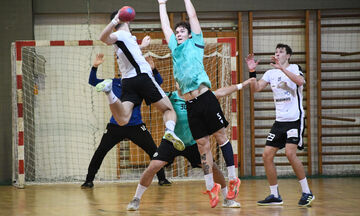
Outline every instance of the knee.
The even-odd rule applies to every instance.
[[[288,150],[285,150],[285,154],[289,161],[294,160],[292,159],[296,158],[296,152]]]
[[[149,172],[153,173],[154,174],[158,172],[163,166],[164,165],[159,162],[161,161],[154,160],[153,159],[150,163],[149,167],[147,168]]]
[[[198,145],[199,152],[202,154],[209,152],[211,150],[210,145],[209,143],[203,142],[199,142]]]
[[[274,156],[274,155],[269,152],[265,151],[264,151],[262,155],[263,160],[266,161],[272,161]]]

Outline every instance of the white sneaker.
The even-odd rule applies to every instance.
[[[222,207],[227,208],[239,208],[241,207],[240,203],[239,203],[234,200],[232,200],[224,199],[224,201],[222,205]]]
[[[165,132],[164,136],[166,140],[167,140],[173,143],[174,148],[178,150],[179,151],[183,151],[185,148],[185,146],[181,139],[177,137],[175,133],[173,131],[166,129]]]
[[[135,211],[139,208],[140,200],[141,199],[139,199],[135,197],[134,197],[132,201],[128,204],[127,209],[129,211]]]
[[[96,87],[95,87],[98,92],[102,92],[101,91],[106,93],[111,91],[112,89],[112,79],[105,79],[105,80],[97,84]]]

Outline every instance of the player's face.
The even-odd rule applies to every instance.
[[[290,55],[286,53],[286,49],[284,48],[277,48],[275,52],[275,58],[279,60],[280,64],[285,64],[283,63],[287,62],[290,57]]]
[[[180,26],[176,28],[175,33],[176,39],[178,44],[181,44],[188,39],[189,39],[190,36],[188,30],[185,28],[181,26]]]

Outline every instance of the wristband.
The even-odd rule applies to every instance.
[[[111,20],[111,23],[115,26],[119,24],[119,23],[115,18]]]
[[[241,82],[240,84],[237,84],[236,86],[238,90],[241,90],[243,86]]]
[[[252,72],[249,72],[249,78],[256,78],[256,71]]]
[[[167,4],[165,2],[161,2],[160,4],[159,2],[159,5],[163,4]]]
[[[152,70],[153,74],[154,75],[159,74],[159,71],[155,68]]]

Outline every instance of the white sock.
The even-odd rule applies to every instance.
[[[221,191],[224,199],[226,199],[228,191],[227,185],[226,187],[222,188]]]
[[[107,95],[109,104],[111,104],[115,103],[118,99],[115,95],[112,90],[108,93],[105,94]]]
[[[135,197],[139,199],[141,199],[142,196],[145,191],[146,191],[147,187],[143,186],[139,184],[138,184],[134,198]]]
[[[168,120],[165,124],[166,129],[169,129],[170,131],[174,131],[175,125],[176,123],[174,121],[170,120]]]
[[[279,197],[278,190],[278,184],[270,186],[271,195],[272,193],[277,199]]]
[[[235,180],[237,178],[235,172],[235,165],[227,167],[228,175],[229,180]]]
[[[310,191],[306,177],[298,182],[301,184],[302,190],[303,193],[307,193],[307,194],[311,193]]]
[[[210,174],[204,175],[204,176],[207,190],[210,191],[211,191],[211,190],[214,186],[213,173],[208,173]]]

